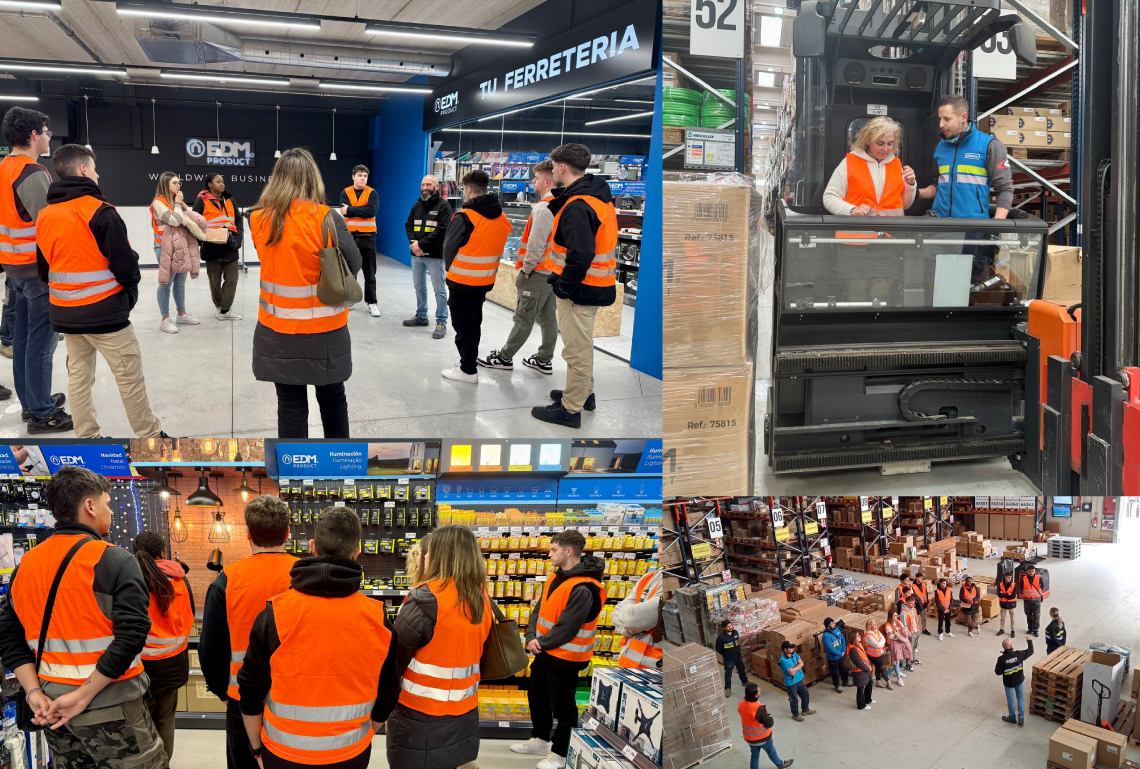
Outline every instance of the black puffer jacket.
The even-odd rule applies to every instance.
[[[616,286],[596,287],[582,283],[595,256],[596,235],[602,223],[593,208],[584,200],[569,201],[573,196],[590,196],[604,203],[613,203],[609,184],[602,178],[587,174],[570,185],[550,203],[550,211],[559,220],[553,235],[553,243],[566,249],[566,262],[562,274],[551,274],[547,281],[553,284],[556,296],[584,306],[611,306],[616,300]]]

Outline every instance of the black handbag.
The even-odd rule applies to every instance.
[[[73,558],[83,546],[92,540],[88,538],[84,538],[74,544],[64,557],[59,566],[45,603],[35,663],[35,669],[38,674],[43,655],[52,612],[57,593],[66,569]],[[33,723],[34,713],[28,703],[26,694],[22,687],[16,696],[16,717],[17,725],[20,730],[29,732],[42,730],[46,727]]]

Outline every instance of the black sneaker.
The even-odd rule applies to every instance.
[[[410,319],[404,320],[402,323],[403,326],[408,327],[425,326],[429,325],[427,318],[422,318],[417,316]]]
[[[513,360],[503,356],[496,350],[492,350],[486,357],[477,359],[478,365],[483,367],[496,369],[513,370]]]
[[[564,409],[560,402],[543,407],[534,407],[531,412],[533,417],[542,421],[573,428],[581,428],[581,413],[572,414]]]
[[[73,424],[71,416],[64,410],[60,408],[51,416],[45,419],[33,418],[29,420],[27,431],[30,434],[36,434],[54,432],[63,432],[73,430]]]
[[[54,393],[52,396],[54,402],[57,409],[62,408],[62,407],[66,401],[66,395],[62,393]],[[31,419],[31,412],[27,409],[23,409],[21,415],[22,420],[28,423]]]
[[[443,338],[446,334],[446,323],[437,322],[434,330],[432,334],[432,339],[439,339]]]
[[[1000,636],[1004,635],[1004,629],[999,629],[999,631],[997,631],[996,636]]]
[[[551,375],[553,370],[551,361],[541,359],[536,354],[522,360],[524,365],[542,373],[547,375]]]
[[[583,407],[587,411],[592,411],[596,409],[596,403],[595,394],[591,393],[586,400]],[[560,404],[562,399],[563,390],[552,390],[550,393],[550,397],[555,404]]]
[[[13,394],[12,390],[0,384],[0,400],[7,400],[11,398]]]

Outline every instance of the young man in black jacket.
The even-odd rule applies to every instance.
[[[376,223],[375,219],[379,205],[377,191],[368,186],[369,169],[363,165],[358,165],[353,168],[352,176],[353,184],[342,191],[340,197],[340,212],[344,219],[362,257],[365,284],[364,289],[364,300],[371,317],[380,317],[380,312],[377,305],[376,284]]]
[[[1003,716],[1001,720],[1013,724],[1024,725],[1024,696],[1023,692],[1024,674],[1024,661],[1033,655],[1033,644],[1031,640],[1026,639],[1027,647],[1024,651],[1014,651],[1012,640],[1006,639],[1002,643],[1003,651],[999,657],[995,666],[995,674],[1003,677],[1008,710],[1008,716]]]
[[[410,248],[413,280],[417,301],[416,315],[402,322],[404,326],[427,326],[427,281],[430,276],[436,303],[436,325],[432,336],[437,339],[445,337],[448,315],[447,289],[445,283],[445,268],[443,262],[443,245],[453,213],[447,199],[441,196],[439,181],[434,175],[427,175],[421,181],[421,195],[412,208],[405,226]]]
[[[103,357],[116,381],[131,427],[139,437],[152,438],[162,435],[160,420],[151,411],[145,384],[140,347],[128,317],[138,299],[138,285],[141,279],[138,254],[130,247],[125,224],[114,207],[107,203],[98,186],[95,154],[83,145],[68,144],[55,151],[52,164],[60,178],[49,187],[46,207],[39,213],[37,229],[37,265],[40,278],[48,284],[51,296],[50,317],[53,329],[64,334],[67,351],[70,399],[77,438],[98,438],[101,434],[92,395],[98,353]]]
[[[731,680],[733,669],[737,671],[742,686],[747,686],[748,682],[746,676],[739,640],[739,633],[735,630],[731,621],[725,619],[721,624],[721,632],[716,639],[716,652],[721,655],[724,665],[725,697],[729,698],[731,694]]]

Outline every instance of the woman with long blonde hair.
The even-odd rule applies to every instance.
[[[387,756],[390,767],[455,769],[478,759],[479,747],[478,691],[482,650],[492,626],[492,608],[485,588],[486,568],[477,540],[471,530],[461,526],[443,526],[432,531],[429,547],[421,550],[417,585],[407,597],[393,626],[398,643],[395,671],[402,676],[400,696],[387,718]]]
[[[295,148],[283,152],[257,204],[251,209],[250,230],[261,264],[260,306],[253,344],[253,370],[256,379],[275,383],[278,402],[278,436],[282,438],[308,438],[308,385],[314,386],[326,438],[349,438],[348,410],[344,382],[352,375],[351,340],[347,326],[348,306],[324,306],[316,296],[320,272],[320,249],[330,244],[332,231],[353,275],[361,271],[361,256],[339,211],[325,204],[325,188],[315,160],[307,150]]]
[[[159,329],[170,334],[179,333],[178,325],[197,325],[201,322],[186,310],[185,287],[187,274],[196,279],[199,273],[199,241],[205,238],[206,220],[184,204],[181,179],[172,170],[160,174],[150,209],[156,261],[159,267],[157,298],[161,316]],[[169,315],[169,300],[173,292],[177,311],[176,323]]]
[[[890,117],[875,117],[861,127],[845,159],[835,169],[824,192],[823,201],[825,208],[834,215],[873,216],[902,216],[916,198],[916,180],[913,168],[902,163],[897,154],[902,137],[902,126]]]
[[[408,552],[405,559],[406,571],[412,585],[419,585],[421,580],[421,575],[425,574],[424,561],[428,552],[429,544],[432,534],[428,533],[411,547]]]

